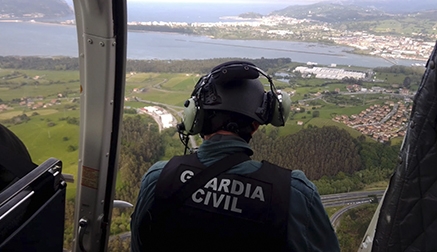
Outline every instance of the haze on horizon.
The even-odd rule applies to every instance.
[[[219,3],[230,4],[235,3],[242,4],[240,3],[257,4],[273,3],[282,4],[286,4],[290,5],[299,4],[312,4],[314,3],[326,1],[327,0],[274,0],[270,1],[266,0],[209,0],[206,2],[203,0],[127,0],[127,2],[153,3],[165,3],[163,2],[170,3]]]
[[[326,1],[328,0],[269,0],[214,0],[207,0],[209,1],[201,0],[127,0],[127,3],[183,3],[201,3],[203,4],[208,3],[221,4],[219,3],[228,4],[245,4],[243,3],[252,4],[265,4],[269,3],[271,4],[298,5],[307,5]],[[73,6],[73,0],[65,0],[69,5]]]
[[[435,9],[435,0],[419,0],[421,1],[413,0],[206,0],[208,1],[202,0],[127,0],[127,3],[136,4],[166,4],[185,5],[198,3],[203,6],[210,4],[220,5],[221,4],[229,6],[235,4],[245,4],[255,6],[259,6],[264,4],[271,5],[281,5],[285,7],[296,5],[309,5],[323,2],[352,4],[362,6],[376,7],[389,12],[411,12]],[[73,6],[73,0],[64,0],[68,5]]]

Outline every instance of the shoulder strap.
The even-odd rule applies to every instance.
[[[168,202],[172,202],[172,207],[179,206],[197,190],[205,184],[210,180],[220,174],[230,169],[236,165],[245,161],[250,160],[250,158],[247,154],[239,152],[241,153],[236,153],[221,159],[194,176],[190,179],[177,191],[172,195],[170,197]]]

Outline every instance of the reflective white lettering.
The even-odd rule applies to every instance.
[[[217,193],[213,193],[213,206],[216,208],[218,208],[225,195],[224,194],[220,194],[219,198],[217,200]]]
[[[229,188],[228,188],[231,182],[230,179],[222,179],[220,182],[220,184],[218,188],[218,191],[222,191],[223,190],[225,192],[229,193]]]
[[[180,178],[181,182],[184,183],[194,175],[194,172],[193,172],[189,170],[186,170],[182,172]]]
[[[231,211],[239,213],[242,213],[242,209],[237,208],[237,203],[238,199],[237,197],[233,197],[231,209]]]
[[[231,196],[227,195],[226,196],[224,205],[224,209],[227,210],[229,210],[229,205]]]
[[[210,188],[215,191],[217,191],[217,178],[214,178],[212,179],[203,187],[207,189]]]
[[[192,198],[193,202],[218,209],[220,209],[237,213],[242,213],[243,209],[238,207],[238,200],[245,200],[244,198],[252,200],[258,200],[265,203],[264,187],[253,185],[250,183],[245,183],[241,181],[232,179],[222,179],[215,177],[206,183],[202,189],[198,189],[195,193],[192,194]],[[195,175],[193,171],[185,170],[180,174],[180,180],[184,183],[190,179]]]
[[[205,198],[204,204],[207,205],[209,204],[209,199],[210,201],[211,195],[212,193],[208,191]]]
[[[250,194],[251,186],[252,185],[248,183],[246,186],[245,197],[249,198]]]
[[[259,200],[264,202],[265,201],[262,187],[258,186],[257,186],[252,194],[251,199],[259,198]]]
[[[195,193],[192,194],[192,200],[197,203],[201,203],[203,200],[203,198],[199,197],[201,196],[197,197],[195,196],[198,194],[204,195],[205,193],[202,189],[198,189]]]
[[[232,183],[231,190],[231,194],[237,195],[241,195],[244,191],[244,184],[241,182],[237,180],[233,180]]]

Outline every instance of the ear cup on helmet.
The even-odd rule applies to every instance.
[[[272,105],[270,112],[271,114],[271,119],[270,124],[277,127],[282,126],[284,126],[289,114],[291,106],[291,100],[290,96],[286,93],[285,92],[277,91],[276,97],[273,97],[271,105]]]
[[[198,134],[202,130],[204,114],[204,111],[199,107],[195,98],[190,98],[185,102],[184,107],[184,112],[183,123],[185,132],[189,135],[193,135]]]

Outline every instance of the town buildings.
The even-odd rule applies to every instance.
[[[363,79],[367,76],[363,72],[349,71],[342,69],[323,67],[308,67],[298,66],[292,71],[295,72],[300,72],[303,78],[304,77],[311,75],[315,75],[316,78],[329,79],[334,79],[341,80],[345,78]]]
[[[396,103],[387,101],[382,105],[375,104],[355,115],[348,116],[346,115],[339,115],[332,119],[337,122],[343,123],[359,131],[363,134],[369,136],[375,140],[381,142],[387,142],[396,137],[404,137],[406,132],[407,124],[411,108],[408,103],[400,101]]]

